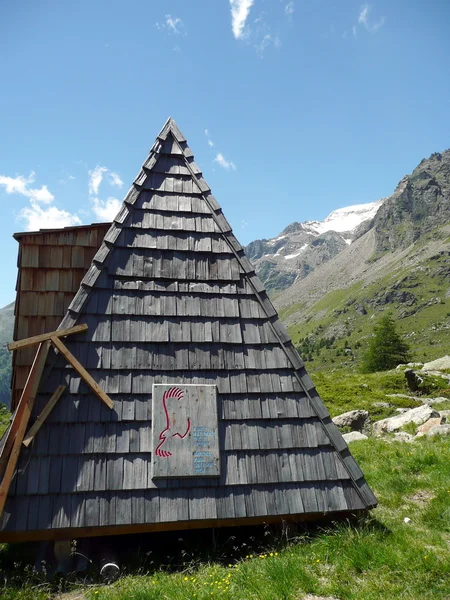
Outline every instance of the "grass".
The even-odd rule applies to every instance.
[[[409,444],[374,438],[352,444],[351,450],[379,501],[379,505],[367,519],[358,523],[342,522],[317,529],[307,529],[288,535],[272,530],[261,530],[261,538],[252,541],[242,528],[231,546],[225,544],[212,549],[208,537],[201,542],[202,534],[195,535],[195,545],[186,552],[171,551],[170,558],[161,555],[159,562],[149,562],[145,552],[130,552],[121,580],[109,586],[96,585],[96,574],[91,585],[70,582],[48,583],[30,567],[26,557],[29,546],[0,546],[0,597],[4,600],[46,600],[57,597],[62,590],[73,590],[87,600],[300,600],[307,594],[334,596],[340,600],[429,599],[450,600],[450,437],[429,438],[423,437]],[[375,420],[394,413],[395,407],[378,407],[375,402],[389,402],[398,406],[409,406],[412,402],[401,398],[386,398],[386,394],[405,393],[405,378],[401,372],[392,371],[378,374],[318,373],[313,378],[332,415],[355,408],[366,408]],[[235,539],[225,529],[220,535]]]
[[[420,599],[450,598],[450,441],[442,439],[426,439],[407,445],[372,439],[355,444],[352,448],[381,504],[366,521],[358,526],[344,523],[313,533],[305,533],[283,544],[277,540],[264,551],[226,566],[212,562],[177,573],[158,572],[139,576],[129,575],[110,587],[90,589],[88,597],[93,600],[122,600],[133,598],[141,600],[184,599],[208,600],[212,599],[298,600],[305,594],[332,595],[343,600],[374,600],[391,598]],[[405,517],[411,518],[411,523],[404,523]]]
[[[450,440],[421,438],[412,444],[391,443],[382,439],[371,438],[352,445],[352,451],[378,498],[379,505],[366,520],[358,525],[342,523],[316,531],[305,531],[288,540],[281,536],[267,537],[265,550],[252,551],[245,545],[243,558],[234,559],[212,554],[200,562],[192,556],[172,567],[163,566],[153,570],[132,572],[110,586],[74,586],[89,600],[237,600],[299,600],[306,594],[331,595],[343,600],[376,600],[396,598],[437,600],[450,598]],[[32,572],[22,571],[15,580],[6,579],[6,586],[0,589],[0,596],[5,600],[48,600],[58,591],[37,578]],[[403,522],[405,517],[411,519],[410,523]]]

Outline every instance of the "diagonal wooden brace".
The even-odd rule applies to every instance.
[[[23,444],[27,447],[31,442],[34,438],[48,416],[67,387],[61,384],[56,390],[28,432],[25,439],[24,438]]]
[[[59,351],[79,374],[85,382],[92,390],[111,410],[114,406],[113,402],[81,364],[73,354],[68,349],[62,341],[57,336],[52,336],[50,339],[55,348]]]

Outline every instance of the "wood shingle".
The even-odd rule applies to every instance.
[[[0,539],[50,537],[63,529],[70,529],[72,538],[84,535],[89,527],[99,534],[161,528],[165,525],[184,527],[214,522],[257,517],[262,520],[356,511],[375,507],[376,501],[346,445],[330,418],[264,289],[203,178],[184,137],[170,118],[158,137],[113,224],[102,230],[58,233],[81,241],[69,254],[63,245],[35,235],[34,243],[41,243],[38,254],[21,245],[20,302],[16,323],[16,337],[30,336],[34,316],[42,313],[62,329],[86,322],[89,331],[66,339],[67,347],[115,404],[110,411],[59,354],[51,353],[52,370],[42,381],[32,416],[33,422],[59,384],[68,388],[40,429],[32,446],[20,457],[16,481],[9,494]],[[163,446],[152,443],[153,413],[160,405],[154,386],[164,384],[172,388],[189,386],[215,386],[220,470],[214,478],[203,475],[212,454],[201,449],[210,430],[190,422],[173,435],[172,447],[182,453],[184,439],[198,446],[192,453],[195,471],[187,477],[153,477],[152,464]],[[15,359],[16,382],[20,376],[18,369],[29,365],[30,353],[21,352]],[[28,519],[17,509],[27,506]],[[41,287],[35,284],[36,277],[44,278]]]

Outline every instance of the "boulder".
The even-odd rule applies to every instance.
[[[412,362],[405,364],[401,364],[397,365],[396,370],[400,370],[403,368],[421,368],[423,365],[423,363],[419,362]]]
[[[357,303],[354,305],[354,309],[357,314],[361,316],[363,316],[367,314],[367,310],[365,308],[362,304]]]
[[[431,418],[427,421],[418,427],[416,434],[422,433],[426,433],[433,427],[437,425],[441,425],[443,423],[443,419],[440,415],[439,417]]]
[[[420,390],[420,386],[423,382],[423,378],[419,376],[416,372],[411,369],[407,368],[404,372],[407,382],[409,388],[411,392],[416,392]]]
[[[353,410],[337,416],[332,419],[337,427],[350,427],[354,431],[361,431],[369,417],[368,411],[364,410]]]
[[[401,414],[375,422],[373,425],[373,433],[376,435],[380,435],[381,433],[398,431],[402,427],[411,422],[420,425],[432,418],[439,417],[439,413],[426,404],[409,410]]]
[[[449,401],[449,398],[443,397],[438,397],[434,398],[423,398],[422,401],[423,404],[427,404],[430,405],[444,403]]]
[[[439,413],[441,417],[446,421],[444,422],[450,421],[450,410],[440,410]]]
[[[414,437],[410,434],[406,432],[395,432],[393,438],[394,441],[403,442],[411,442],[413,438]]]
[[[348,444],[352,442],[357,441],[368,439],[368,436],[367,436],[363,434],[358,431],[353,431],[342,435],[344,436],[343,437],[343,438],[346,442]]]
[[[436,425],[429,430],[426,434],[427,437],[434,437],[440,435],[450,435],[450,424],[442,424],[440,425]]]
[[[446,355],[445,356],[430,362],[424,364],[421,370],[424,371],[441,371],[445,369],[450,369],[450,356]]]

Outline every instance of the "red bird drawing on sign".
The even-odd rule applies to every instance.
[[[177,424],[171,423],[169,412],[167,406],[167,401],[171,399],[181,402],[184,396],[184,392],[178,387],[173,387],[164,392],[162,399],[163,408],[166,420],[166,425],[159,435],[160,442],[155,451],[156,456],[166,458],[173,455],[170,451],[164,450],[161,448],[166,442],[168,437],[178,437],[182,439],[186,438],[191,428],[190,418],[187,418],[187,426],[186,430],[183,434],[176,430],[177,428]]]

